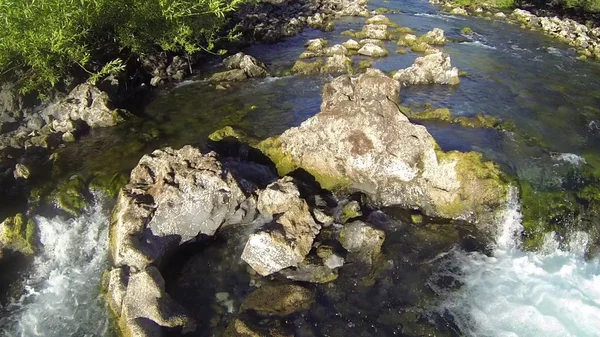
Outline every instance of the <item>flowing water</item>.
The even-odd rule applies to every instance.
[[[588,260],[583,256],[589,240],[586,232],[572,232],[567,239],[548,236],[540,252],[522,251],[517,233],[522,229],[516,196],[495,246],[487,249],[471,249],[469,229],[438,224],[416,227],[393,218],[385,223],[389,232],[383,249],[392,262],[374,286],[364,287],[338,279],[339,287],[318,288],[322,298],[312,312],[293,321],[298,337],[309,327],[318,335],[409,336],[432,334],[459,336],[600,336],[600,268],[598,260]],[[423,123],[445,150],[476,150],[499,163],[507,171],[537,187],[560,188],[571,171],[584,162],[599,165],[600,147],[600,64],[576,60],[570,47],[540,34],[502,22],[443,14],[425,1],[371,1],[372,8],[385,7],[402,11],[387,17],[401,25],[411,27],[420,34],[439,26],[454,41],[443,48],[451,56],[453,65],[468,73],[457,87],[421,86],[401,90],[403,104],[448,107],[455,116],[472,116],[480,112],[513,121],[521,133],[537,138],[537,142],[525,142],[515,134],[484,129],[466,129],[460,126],[434,122]],[[160,147],[192,144],[205,148],[209,133],[228,124],[259,138],[278,134],[297,125],[319,111],[321,87],[332,78],[292,76],[254,80],[234,85],[226,92],[218,91],[202,80],[203,74],[161,94],[145,107],[144,116],[111,129],[98,130],[62,151],[57,164],[63,168],[54,179],[90,172],[128,173],[143,154]],[[55,216],[36,216],[42,248],[27,272],[21,296],[0,308],[0,336],[105,336],[111,334],[108,316],[99,295],[101,274],[107,264],[108,207],[113,201],[98,201],[79,218],[70,220]],[[276,44],[252,46],[245,51],[277,70],[289,68],[301,52],[307,38],[325,37],[333,44],[347,40],[339,34],[345,29],[360,29],[364,19],[352,18],[339,20],[333,33],[310,30]],[[418,54],[395,55],[395,42],[386,44],[391,56],[376,61],[373,66],[388,72],[409,66]],[[241,273],[223,276],[224,283],[212,282],[206,291],[229,291],[243,295],[248,289],[247,283],[234,291],[225,287],[248,280],[242,267]],[[224,250],[217,245],[204,255],[218,257]],[[462,28],[471,27],[475,33],[469,37],[460,33]],[[183,284],[174,294],[188,295]],[[212,289],[220,283],[226,289]],[[422,330],[422,323],[434,330]],[[356,275],[349,271],[347,280]]]

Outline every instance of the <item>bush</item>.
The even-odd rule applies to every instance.
[[[70,83],[74,74],[83,73],[95,80],[99,77],[123,69],[123,60],[114,58],[118,56],[126,57],[132,53],[139,54],[166,51],[193,54],[202,51],[213,51],[218,40],[224,37],[232,38],[234,33],[222,31],[227,22],[226,14],[232,11],[245,0],[37,0],[0,0],[0,21],[4,27],[0,30],[0,75],[19,79],[18,83],[22,93],[37,91],[43,93],[53,89],[60,83]]]

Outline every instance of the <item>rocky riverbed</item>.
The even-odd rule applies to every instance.
[[[497,277],[486,290],[477,285],[479,266],[494,262],[510,276],[517,260],[546,261],[543,249],[570,259],[562,264],[592,271],[568,276],[577,284],[596,274],[593,260],[599,238],[594,228],[597,131],[595,64],[579,61],[567,47],[502,22],[448,16],[421,2],[414,4],[372,4],[391,8],[370,12],[370,18],[325,18],[334,31],[308,30],[276,44],[252,46],[201,71],[201,75],[161,94],[144,109],[143,118],[130,116],[111,128],[99,124],[67,145],[59,145],[46,165],[51,181],[40,182],[34,166],[15,166],[10,173],[26,186],[41,186],[30,190],[27,210],[3,209],[9,217],[2,224],[3,264],[19,255],[28,256],[32,270],[17,270],[3,282],[12,287],[0,321],[3,333],[43,331],[48,335],[111,335],[106,318],[96,319],[106,299],[119,334],[139,336],[206,336],[427,335],[497,335],[498,315],[479,313],[463,292],[475,293],[479,303],[494,305],[498,299],[517,305]],[[113,117],[110,102],[88,90],[87,98],[62,101],[69,120],[90,126],[89,109],[95,107]],[[584,321],[562,325],[557,331],[594,330]],[[63,309],[75,311],[69,324],[52,324]],[[53,302],[52,293],[81,302],[79,307]],[[538,281],[553,287],[552,266],[539,267],[549,276]],[[543,322],[528,325],[527,330],[543,331]],[[550,295],[560,297],[563,293],[555,289]],[[560,75],[561,85],[550,81]],[[589,307],[590,318],[598,313]],[[97,289],[102,278],[102,295]]]

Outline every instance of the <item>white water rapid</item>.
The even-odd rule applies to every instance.
[[[444,304],[442,309],[452,317],[464,335],[482,337],[516,337],[541,336],[545,337],[600,336],[600,265],[598,259],[586,262],[584,255],[588,242],[587,233],[572,233],[567,249],[560,249],[553,235],[548,235],[540,252],[525,252],[520,249],[520,243],[514,234],[521,230],[521,219],[516,193],[512,191],[512,197],[492,257],[477,252],[469,253],[458,250],[452,253],[452,258],[444,273],[463,284],[458,293],[446,294],[449,298]]]
[[[80,218],[68,220],[58,217],[52,218],[34,217],[38,226],[41,245],[41,250],[34,260],[31,274],[25,282],[25,293],[18,302],[11,304],[8,309],[11,314],[7,317],[0,319],[0,335],[8,337],[31,337],[35,336],[54,337],[64,337],[75,336],[79,337],[106,336],[109,326],[106,311],[102,300],[99,296],[100,279],[107,262],[107,242],[108,220],[107,212],[102,206],[102,201],[85,210]]]

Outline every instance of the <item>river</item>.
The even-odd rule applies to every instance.
[[[515,194],[496,244],[485,249],[470,249],[468,229],[436,225],[420,228],[404,226],[390,213],[388,237],[384,248],[391,263],[374,288],[362,287],[340,280],[340,288],[347,292],[342,298],[332,290],[320,288],[321,297],[313,311],[293,321],[298,336],[305,336],[309,325],[314,335],[415,336],[431,334],[445,336],[600,336],[600,265],[597,259],[585,259],[585,250],[590,243],[587,232],[571,231],[560,247],[556,238],[549,234],[539,251],[524,251],[516,234],[522,229],[518,200]],[[452,64],[467,73],[459,86],[417,86],[401,90],[402,104],[450,108],[454,116],[471,116],[482,113],[513,121],[521,132],[539,140],[527,143],[493,129],[467,129],[457,125],[434,122],[423,123],[444,150],[478,151],[501,165],[506,171],[538,187],[559,188],[572,168],[583,160],[600,156],[600,135],[589,124],[600,116],[600,64],[576,60],[576,53],[561,42],[505,22],[448,15],[424,0],[408,1],[371,1],[371,8],[385,7],[402,13],[386,15],[399,25],[411,27],[421,34],[440,27],[453,42],[442,48],[451,56]],[[97,170],[113,173],[129,173],[142,155],[162,146],[180,147],[189,143],[206,149],[207,134],[228,124],[260,138],[278,134],[319,112],[321,88],[332,77],[276,77],[235,84],[225,95],[201,79],[205,73],[159,95],[144,107],[145,116],[111,129],[93,131],[90,135],[62,150],[59,162],[66,176]],[[42,246],[23,280],[23,294],[0,309],[0,336],[112,336],[111,325],[100,295],[100,278],[107,264],[107,235],[111,201],[99,197],[78,219],[66,219],[47,214],[36,216]],[[307,31],[273,45],[254,45],[244,51],[266,63],[274,71],[291,67],[308,39],[325,36],[333,45],[348,40],[339,34],[346,29],[359,29],[365,19],[347,18],[337,21],[335,32]],[[395,41],[386,44],[391,56],[375,61],[373,66],[387,72],[410,66],[417,55],[410,52],[405,55],[395,54]],[[244,268],[233,268],[227,273],[209,278],[213,283],[195,291],[224,291],[214,286],[244,280]],[[178,279],[166,280],[175,298],[191,307],[206,295],[190,295]],[[234,248],[218,245],[204,253],[204,258],[217,257]],[[207,270],[192,271],[190,277],[203,277]],[[473,35],[460,34],[463,27],[471,27]]]

